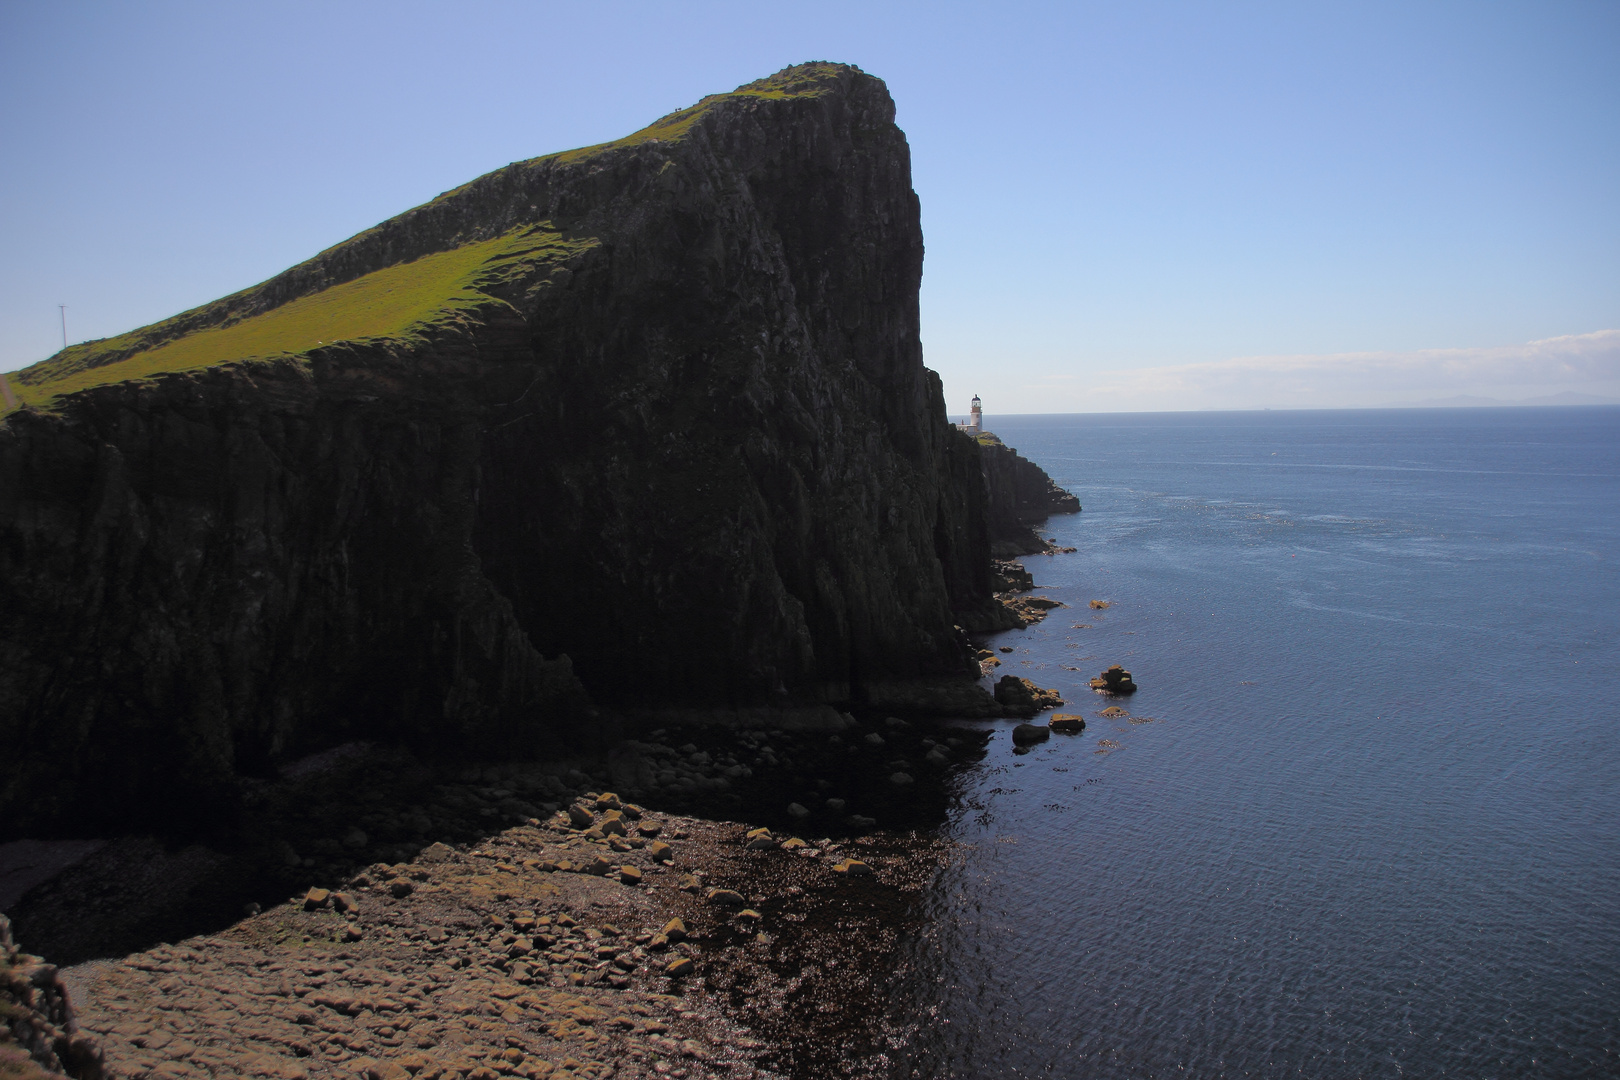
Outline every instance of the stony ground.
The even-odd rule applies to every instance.
[[[885,993],[884,974],[920,889],[937,865],[938,845],[911,837],[862,837],[842,845],[767,834],[738,824],[646,813],[608,798],[582,798],[566,812],[505,831],[476,845],[432,845],[411,863],[372,866],[335,892],[315,889],[220,932],[68,971],[81,1029],[101,1042],[109,1074],[118,1077],[364,1077],[445,1080],[497,1077],[734,1077],[875,1075],[885,1066],[871,1020]]]

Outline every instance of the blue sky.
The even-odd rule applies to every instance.
[[[676,108],[806,59],[850,61],[887,80],[911,144],[928,250],[922,300],[925,358],[944,376],[953,412],[978,392],[993,412],[1401,403],[1468,393],[1512,399],[1563,391],[1620,397],[1620,3],[984,4],[31,3],[5,0],[0,18],[0,371],[39,361],[60,346],[56,304],[67,303],[70,340],[117,334],[254,283],[387,217],[509,161],[618,137]]]

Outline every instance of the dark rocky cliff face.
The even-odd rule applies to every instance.
[[[979,445],[988,500],[988,526],[995,554],[1000,558],[1045,550],[1047,546],[1034,530],[1052,514],[1080,512],[1081,508],[1077,497],[1057,486],[1043,469],[1000,442],[986,440]]]
[[[883,82],[843,65],[806,65],[681,112],[621,143],[512,165],[371,230],[264,285],[145,331],[142,347],[245,318],[378,270],[534,225],[563,240],[485,281],[483,299],[408,337],[323,344],[301,355],[219,365],[82,389],[0,423],[0,834],[130,821],[228,799],[241,775],[266,774],[287,757],[360,735],[529,753],[612,734],[602,706],[748,707],[893,700],[895,687],[967,680],[977,673],[955,623],[990,602],[988,509],[978,446],[947,424],[938,378],[922,365],[916,302],[924,252],[906,142]]]

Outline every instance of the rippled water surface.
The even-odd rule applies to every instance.
[[[950,826],[966,851],[933,891],[934,926],[896,1000],[908,1074],[947,1077],[1570,1077],[1620,1074],[1620,408],[1020,417],[987,424],[1081,498],[1084,514],[1051,519],[1047,532],[1078,554],[1025,559],[1045,593],[1068,604],[1036,627],[994,640],[1016,648],[1000,668],[1061,690],[1089,728],[1016,755],[1002,723]],[[1116,661],[1139,681],[1129,720],[1096,717],[1106,704],[1084,681]]]

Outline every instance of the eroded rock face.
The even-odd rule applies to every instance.
[[[948,425],[938,378],[922,365],[916,304],[924,250],[906,143],[883,83],[850,67],[811,64],[705,103],[623,143],[512,165],[377,227],[257,288],[174,321],[175,333],[252,314],[418,256],[540,225],[565,238],[554,257],[515,264],[483,303],[408,339],[322,345],[302,358],[233,364],[80,390],[49,411],[24,409],[0,425],[0,833],[193,813],[292,756],[361,736],[537,752],[611,734],[592,706],[778,707],[858,704],[895,686],[958,685],[978,673],[956,624],[990,604],[988,509],[980,447]]]

